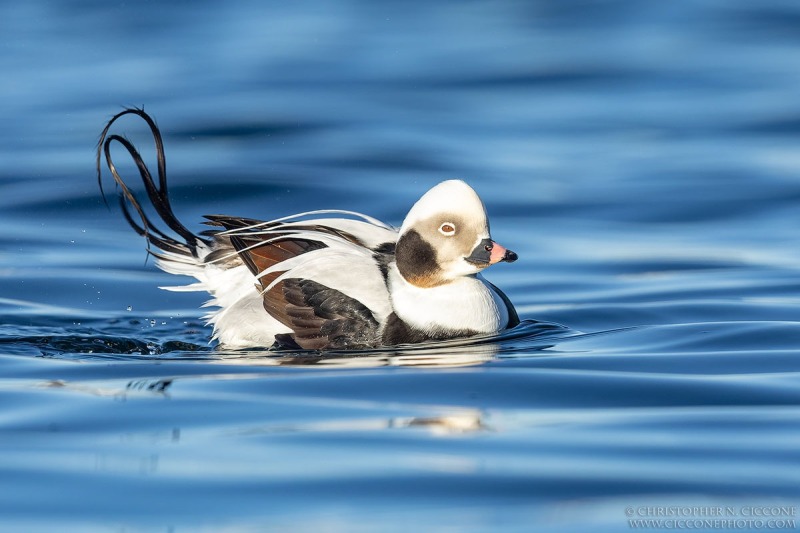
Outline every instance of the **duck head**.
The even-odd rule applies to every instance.
[[[491,240],[488,221],[483,203],[474,190],[462,180],[447,180],[433,187],[414,204],[401,226],[395,252],[397,269],[406,281],[420,287],[434,287],[448,283],[460,277],[474,275],[489,266],[499,262],[514,262],[518,255]]]

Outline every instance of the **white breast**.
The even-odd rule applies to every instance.
[[[509,318],[505,304],[499,296],[495,294],[479,275],[462,277],[448,284],[430,288],[417,287],[404,280],[394,263],[389,268],[389,287],[393,306],[398,317],[414,328],[429,332],[441,329],[448,330],[470,330],[480,333],[494,333],[505,327]]]

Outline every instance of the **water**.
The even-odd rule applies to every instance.
[[[783,530],[794,529],[800,488],[800,267],[800,99],[800,6],[788,1],[587,2],[354,2],[333,4],[311,0],[298,3],[242,2],[229,6],[213,3],[6,2],[0,5],[2,127],[0,141],[0,530],[9,531],[516,531],[620,531],[664,508],[689,507],[691,520],[720,509],[726,518],[752,519],[753,508],[777,511]],[[436,182],[457,176],[471,182],[488,204],[494,238],[520,254],[517,264],[493,266],[486,275],[510,296],[523,318],[536,321],[493,343],[329,356],[214,351],[201,317],[202,295],[160,291],[177,280],[156,270],[116,209],[105,209],[93,176],[93,148],[104,122],[123,105],[144,105],[164,130],[175,211],[194,230],[203,214],[220,213],[266,218],[326,207],[358,210],[397,224],[415,199]],[[119,127],[149,154],[143,125],[128,121]],[[699,530],[761,530],[769,526],[752,522]]]

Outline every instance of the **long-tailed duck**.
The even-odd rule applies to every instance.
[[[197,283],[169,290],[208,291],[212,297],[208,305],[219,307],[207,317],[214,327],[213,337],[226,348],[267,347],[318,350],[362,349],[493,333],[519,324],[518,314],[505,294],[481,276],[480,271],[495,263],[516,261],[518,255],[491,240],[485,207],[473,189],[461,180],[444,181],[428,191],[412,207],[399,230],[364,214],[338,210],[311,211],[269,221],[218,215],[207,216],[206,224],[215,227],[198,235],[186,228],[174,215],[167,190],[164,149],[161,134],[153,119],[141,109],[125,109],[110,120],[101,134],[97,152],[97,170],[100,183],[102,154],[118,187],[123,213],[134,230],[148,240],[148,250],[163,271],[197,278]],[[154,139],[157,159],[157,182],[134,146],[127,138],[108,132],[120,116],[136,114],[147,122]],[[115,143],[121,145],[136,163],[149,200],[158,216],[174,235],[157,228],[117,171],[110,150]]]

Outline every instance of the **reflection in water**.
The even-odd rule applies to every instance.
[[[440,367],[451,367],[477,365],[491,360],[501,354],[538,352],[551,347],[558,341],[579,333],[557,324],[525,320],[516,327],[496,335],[487,335],[364,351],[320,352],[298,351],[275,352],[246,350],[229,352],[218,352],[221,362],[232,363],[291,366],[328,366],[362,368],[391,366]]]
[[[115,386],[112,384],[106,384],[102,385],[70,382],[65,380],[52,380],[37,384],[38,387],[47,388],[55,388],[92,395],[100,397],[111,397],[117,399],[125,399],[127,395],[126,390]]]
[[[157,360],[203,360],[223,362],[229,364],[300,366],[320,365],[325,366],[369,367],[390,366],[458,366],[480,364],[502,354],[537,352],[551,347],[558,341],[575,336],[578,332],[557,324],[525,320],[514,328],[495,335],[487,335],[372,350],[352,351],[304,351],[238,350],[234,351],[216,350],[198,345],[169,340],[158,343],[146,338],[116,337],[101,334],[16,336],[0,338],[0,345],[13,343],[19,350],[28,350],[46,357],[88,360],[107,359],[128,361]]]
[[[124,400],[131,394],[140,393],[153,393],[167,397],[169,388],[175,381],[171,378],[166,379],[138,379],[130,381],[123,387],[119,386],[116,382],[103,382],[102,384],[82,382],[73,382],[65,380],[51,380],[43,382],[37,384],[38,387],[60,389],[89,394],[101,397],[111,397]]]
[[[450,435],[470,433],[489,430],[491,428],[484,423],[482,412],[475,411],[446,416],[425,418],[421,417],[409,419],[404,427],[421,427],[430,430],[432,433],[442,435]]]
[[[329,2],[5,2],[1,94],[10,102],[0,135],[0,221],[0,530],[5,531],[439,531],[618,531],[629,529],[625,507],[793,505],[800,495],[800,358],[798,213],[800,113],[797,103],[800,2],[665,2],[646,10],[637,2],[468,2],[348,2],[344,8]],[[453,177],[467,178],[492,208],[493,230],[524,257],[517,268],[492,273],[526,317],[567,324],[590,335],[531,322],[496,338],[362,353],[233,352],[214,350],[198,314],[202,296],[159,291],[157,285],[174,283],[146,262],[142,244],[102,205],[89,171],[97,128],[116,105],[142,104],[171,125],[176,211],[190,220],[222,210],[258,217],[336,205],[399,223],[420,187]]]
[[[418,353],[370,353],[355,355],[337,355],[333,354],[315,355],[305,355],[301,354],[276,358],[267,358],[262,364],[274,364],[284,366],[312,366],[363,368],[393,366],[412,366],[451,367],[475,365],[487,362],[495,357],[499,350],[499,346],[492,344],[468,346],[459,351],[454,353],[439,349],[432,348],[430,352]],[[247,364],[253,364],[249,359]]]
[[[139,380],[133,380],[127,384],[126,389],[131,390],[147,391],[161,393],[166,393],[167,389],[172,385],[174,379],[159,379],[157,380],[141,379]]]
[[[237,433],[246,436],[269,434],[294,433],[309,432],[313,433],[322,432],[354,432],[377,431],[404,429],[421,429],[429,431],[432,435],[447,436],[454,436],[491,430],[484,420],[484,413],[478,410],[469,409],[437,416],[423,417],[401,417],[333,420],[286,424],[269,424]]]

